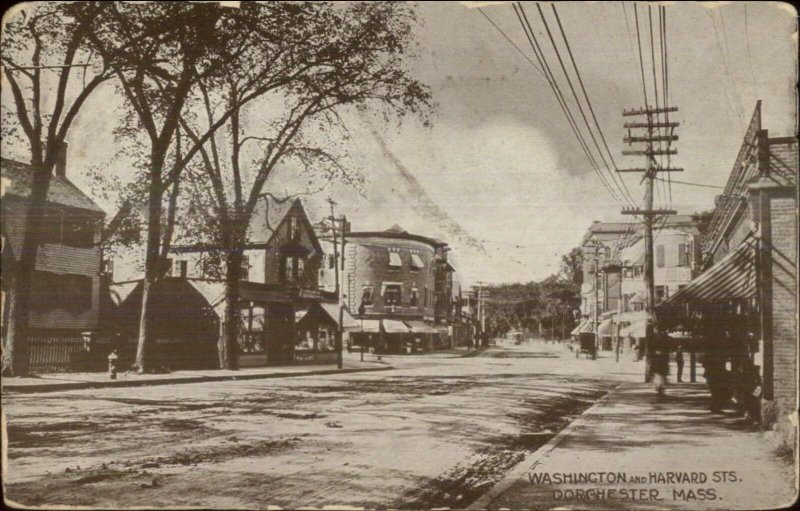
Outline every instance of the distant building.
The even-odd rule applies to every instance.
[[[585,235],[582,243],[583,255],[583,281],[581,289],[581,313],[585,319],[582,330],[594,332],[595,307],[598,315],[598,333],[604,349],[610,349],[616,326],[628,327],[636,323],[640,328],[628,329],[626,337],[644,337],[643,323],[647,289],[644,274],[644,241],[642,224],[634,222],[612,223],[594,222]],[[689,215],[671,215],[654,231],[654,275],[656,304],[661,302],[690,283],[698,271],[700,260],[699,254],[700,240],[697,219]]]
[[[452,314],[452,274],[454,270],[447,260],[448,247],[446,243],[427,237],[409,233],[396,225],[386,231],[364,232],[351,232],[346,235],[343,268],[340,275],[345,305],[364,325],[362,332],[353,332],[353,343],[364,342],[377,351],[406,352],[410,350],[428,350],[447,345],[450,338],[449,320]],[[331,244],[322,271],[324,289],[331,290],[336,286]],[[331,243],[332,239],[328,236],[323,243]]]
[[[42,227],[42,243],[38,249],[30,302],[29,341],[30,369],[34,371],[67,370],[70,366],[70,353],[82,349],[82,333],[98,330],[101,293],[101,275],[102,251],[99,244],[101,238],[105,213],[98,205],[71,182],[66,176],[66,143],[49,185]],[[2,331],[4,340],[7,333],[10,305],[9,296],[26,229],[25,218],[30,196],[33,171],[31,165],[3,158],[0,162],[4,194],[2,200]]]

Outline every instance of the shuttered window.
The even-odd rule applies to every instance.
[[[665,265],[665,249],[664,245],[656,245],[656,266],[662,269]]]

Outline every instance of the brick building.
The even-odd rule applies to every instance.
[[[70,353],[81,350],[83,345],[82,333],[98,330],[101,295],[101,273],[102,251],[99,246],[105,214],[99,206],[66,177],[66,143],[63,148],[49,186],[43,221],[42,243],[39,248],[32,283],[29,325],[29,354],[32,371],[65,370],[70,369]],[[10,304],[6,298],[11,291],[15,266],[18,259],[26,226],[25,219],[32,183],[32,167],[27,164],[3,158],[0,163],[3,180],[2,221],[2,238],[3,242],[2,265],[3,272],[2,289],[3,339],[7,333]],[[60,348],[62,356],[56,356]]]
[[[447,260],[448,244],[430,238],[409,233],[396,225],[385,231],[347,233],[341,277],[343,300],[348,310],[355,313],[363,306],[363,314],[354,315],[363,322],[362,332],[351,332],[353,343],[366,343],[377,351],[406,352],[410,350],[426,350],[447,345],[450,339],[449,324],[452,311],[452,274],[454,270]],[[322,271],[328,290],[335,281],[331,259]]]
[[[723,192],[716,200],[716,207],[708,233],[702,246],[705,270],[695,281],[665,302],[657,311],[659,322],[711,332],[714,337],[724,339],[728,367],[739,382],[748,381],[750,371],[758,375],[755,390],[762,398],[761,416],[771,421],[776,417],[778,430],[794,432],[796,428],[788,422],[787,415],[797,409],[797,186],[798,158],[797,139],[793,137],[769,137],[768,131],[761,126],[761,105],[758,101],[739,153]]]

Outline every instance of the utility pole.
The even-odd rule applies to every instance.
[[[654,181],[658,172],[676,172],[684,170],[679,168],[662,168],[654,157],[658,155],[676,155],[678,150],[669,148],[669,143],[678,139],[677,135],[672,134],[674,129],[680,124],[676,122],[658,122],[658,114],[678,111],[678,107],[648,108],[623,111],[623,116],[646,116],[646,122],[625,123],[624,127],[628,129],[629,135],[623,139],[628,144],[645,143],[645,150],[632,150],[622,151],[622,155],[640,155],[646,157],[646,166],[642,168],[618,169],[619,172],[644,172],[642,180],[646,182],[644,209],[623,208],[622,215],[640,215],[643,219],[645,235],[645,262],[644,269],[647,292],[646,297],[645,365],[645,382],[649,382],[651,377],[651,349],[656,331],[654,268],[653,245],[653,225],[657,217],[677,214],[675,210],[654,209],[653,202]],[[646,130],[646,136],[632,136],[629,130],[641,128]],[[655,135],[655,129],[670,129],[669,135]],[[655,142],[667,142],[667,149],[655,149]]]
[[[339,308],[339,316],[335,339],[335,346],[337,354],[337,366],[340,370],[343,366],[342,339],[343,305],[340,281],[338,247],[336,219],[334,207],[336,203],[332,198],[328,198],[331,208],[331,214],[330,218],[332,225],[333,236],[334,254],[335,282],[335,291]],[[344,268],[343,264],[344,258],[344,227],[345,223],[343,221],[342,228],[343,249],[342,258],[342,269]]]
[[[592,247],[594,249],[593,256],[593,264],[594,282],[593,286],[594,296],[592,311],[593,317],[593,329],[595,336],[595,346],[598,350],[600,345],[598,330],[599,316],[599,309],[598,305],[599,301],[599,266],[598,262],[599,252],[601,245],[598,241],[594,241]]]

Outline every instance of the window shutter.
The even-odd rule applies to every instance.
[[[656,250],[656,266],[660,268],[664,267],[664,257],[665,253],[664,250],[664,245],[657,245]]]
[[[684,243],[679,243],[678,248],[678,266],[686,266],[686,244]]]

